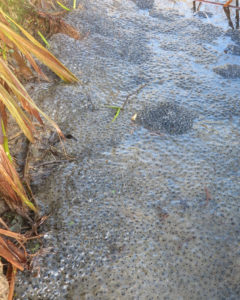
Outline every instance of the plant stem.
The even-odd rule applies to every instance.
[[[0,112],[0,144],[3,145],[4,143],[4,136],[2,126],[2,117]]]
[[[8,139],[6,133],[3,120],[1,114],[0,115],[0,144],[3,145],[4,150],[10,161],[12,162],[12,158],[10,154],[8,143]]]

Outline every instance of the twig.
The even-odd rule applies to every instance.
[[[224,6],[223,9],[227,17],[229,26],[234,30],[234,26],[232,22],[230,14],[231,14],[230,11],[229,6],[227,7]]]
[[[236,10],[236,29],[239,29],[239,10]],[[236,6],[239,6],[239,0],[236,0]]]
[[[146,83],[142,85],[138,88],[138,89],[127,95],[127,96],[121,108],[121,109],[125,109],[124,108],[128,102],[130,97],[135,96],[133,95],[138,95],[141,90],[147,86],[147,83]]]
[[[48,165],[62,163],[74,161],[77,159],[70,159],[68,160],[58,160],[46,162],[40,163],[33,166],[36,167],[38,168],[46,165]]]
[[[202,4],[202,2],[200,2],[197,9],[197,12],[199,12]]]
[[[12,300],[13,298],[14,291],[15,281],[17,270],[18,269],[14,266],[12,265],[10,266],[9,264],[8,274],[10,278],[8,279],[10,280],[9,285],[9,291],[8,300]]]
[[[225,3],[220,3],[207,0],[194,0],[197,2],[202,2],[216,5],[225,6]],[[235,8],[236,10],[240,10],[240,7],[231,5],[229,5],[226,7]]]
[[[116,109],[116,115],[115,113],[114,117],[111,122],[113,123],[117,118],[120,113],[120,111],[124,109],[124,108],[128,102],[130,98],[131,97],[138,94],[147,84],[146,82],[145,84],[141,85],[138,89],[131,93],[127,95],[126,99],[125,100],[122,105],[123,106],[117,107],[119,106],[110,106],[108,107]]]
[[[193,12],[196,12],[196,1],[193,1]]]
[[[25,182],[29,183],[29,178],[26,177],[28,177],[29,165],[29,161],[30,147],[30,143],[27,139],[26,143],[28,144],[26,146],[27,148],[25,160],[23,172],[23,178]]]
[[[13,136],[9,138],[9,142],[15,139],[21,135],[22,133],[22,131],[19,132]]]
[[[0,222],[8,231],[9,229],[9,228],[2,218],[0,216]]]
[[[209,202],[210,199],[211,201],[211,195],[207,188],[208,187],[204,187],[204,190],[206,195],[205,206],[207,206]]]
[[[23,182],[25,183],[27,190],[30,195],[33,202],[37,209],[38,211],[38,206],[37,201],[36,201],[31,189],[29,175],[29,164],[30,148],[30,143],[27,139],[27,148],[25,161],[24,165],[23,176]]]

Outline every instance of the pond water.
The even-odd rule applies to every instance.
[[[18,279],[16,290],[18,299],[207,299],[240,299],[239,210],[240,175],[239,162],[240,110],[239,89],[240,79],[235,76],[222,77],[213,70],[224,64],[240,65],[240,57],[223,51],[230,45],[238,46],[238,31],[233,32],[215,23],[215,19],[203,19],[193,15],[187,4],[175,4],[168,1],[88,0],[80,2],[82,8],[72,12],[67,16],[67,21],[81,31],[87,34],[85,39],[77,41],[60,34],[54,36],[50,42],[53,53],[81,78],[82,83],[78,85],[68,85],[60,83],[43,83],[34,88],[33,94],[37,103],[58,123],[65,133],[71,133],[77,140],[67,140],[66,148],[70,156],[75,157],[76,161],[61,164],[47,179],[33,183],[37,199],[45,212],[53,211],[45,228],[44,246],[48,248],[48,254],[42,256],[35,263],[41,270],[40,276],[35,278],[25,274]],[[106,105],[123,105],[124,107],[115,121],[111,122],[116,112]],[[130,119],[134,114],[138,114],[135,122]]]
[[[201,2],[196,1],[196,9],[200,11],[199,15],[202,17],[203,22],[212,24],[220,27],[224,29],[228,29],[229,25],[228,24],[227,18],[223,10],[223,6],[207,3]],[[193,14],[193,5],[193,1],[189,0],[169,0],[163,1],[159,0],[155,0],[155,4],[161,9],[172,10],[172,9],[176,10],[183,15],[188,18],[192,18]],[[230,8],[230,13],[233,24],[235,22],[235,18],[236,12],[234,8]],[[225,3],[228,1],[220,0],[213,0],[211,2],[221,3]],[[230,5],[235,6],[236,5],[235,0]],[[199,13],[194,13],[196,16]]]

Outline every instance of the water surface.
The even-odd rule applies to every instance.
[[[148,8],[142,10],[140,1],[118,0],[80,1],[84,8],[71,12],[67,17],[67,21],[83,32],[88,33],[87,37],[79,42],[60,34],[52,37],[51,50],[83,81],[81,85],[41,84],[34,93],[37,102],[66,132],[70,132],[78,140],[67,140],[67,151],[78,160],[63,164],[37,188],[36,195],[45,211],[52,210],[53,214],[45,228],[47,232],[44,241],[45,247],[52,247],[48,254],[40,259],[41,276],[37,278],[22,276],[17,285],[18,299],[239,299],[240,260],[239,253],[239,161],[239,130],[240,126],[239,79],[225,79],[213,72],[213,68],[227,62],[240,63],[239,57],[224,53],[225,46],[234,43],[226,33],[226,28],[216,26],[215,22],[194,17],[188,8],[171,7],[168,1],[149,1]],[[164,103],[168,103],[188,112],[193,122],[192,126],[179,134],[169,133],[163,129],[155,130],[130,120],[134,113],[141,114]],[[128,96],[127,104],[114,123],[110,123],[115,113],[105,105],[122,105]],[[175,116],[173,111],[168,117]]]

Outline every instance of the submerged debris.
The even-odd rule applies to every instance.
[[[226,49],[225,48],[224,52],[229,54],[236,55],[240,56],[240,46],[234,45],[228,45]]]

